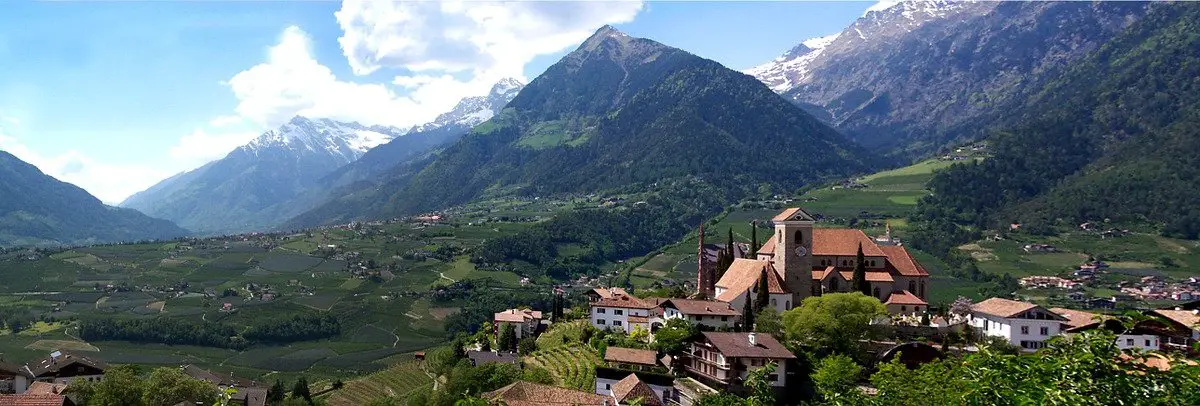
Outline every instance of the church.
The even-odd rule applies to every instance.
[[[872,296],[878,298],[892,314],[909,314],[928,310],[927,296],[930,276],[903,246],[870,238],[858,229],[814,228],[815,218],[801,208],[788,208],[772,219],[774,233],[751,258],[737,258],[719,279],[714,265],[704,254],[702,241],[697,276],[698,295],[728,303],[735,309],[742,309],[748,297],[756,298],[760,279],[766,277],[771,307],[784,311],[797,306],[804,298],[829,293],[854,291],[852,280],[858,251],[861,246]]]

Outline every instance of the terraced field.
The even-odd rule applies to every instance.
[[[569,346],[563,346],[551,349],[537,351],[532,356],[526,357],[526,362],[530,365],[546,368],[554,377],[557,385],[574,389],[590,391],[594,389],[595,373],[595,368],[601,361],[599,356],[595,350],[585,345],[578,344]]]
[[[328,406],[353,406],[367,404],[373,400],[390,397],[402,400],[418,390],[432,390],[433,380],[421,370],[417,362],[411,361],[398,364],[388,369],[357,380],[347,382],[343,388],[334,392],[328,399]]]

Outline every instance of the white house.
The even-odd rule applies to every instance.
[[[1114,332],[1117,336],[1115,341],[1119,348],[1126,350],[1156,351],[1162,348],[1160,336],[1146,326],[1147,322],[1139,322],[1129,329],[1120,322],[1111,317],[1080,310],[1060,308],[1049,309],[1068,320],[1064,326],[1064,333],[1075,333],[1100,328],[1104,328]]]
[[[542,312],[528,309],[510,309],[499,313],[495,313],[493,323],[496,335],[500,332],[504,324],[513,324],[518,339],[535,334],[543,317]]]
[[[628,294],[622,290],[618,293],[614,290],[609,295],[592,300],[590,304],[590,319],[593,326],[599,329],[610,329],[614,328],[622,330],[628,333],[633,332],[636,327],[640,327],[650,332],[649,318],[652,310],[658,306],[653,302],[643,300]]]
[[[768,377],[773,387],[782,387],[786,385],[787,363],[796,356],[769,334],[724,332],[704,332],[699,341],[692,343],[686,368],[688,374],[704,383],[729,388],[743,385],[750,372],[758,369],[772,362],[776,363],[776,369]]]
[[[728,302],[702,300],[680,299],[668,299],[659,305],[664,323],[672,319],[682,319],[694,325],[702,325],[715,329],[732,327],[740,322],[742,315],[740,310],[736,310]]]
[[[1045,347],[1045,341],[1062,333],[1067,319],[1060,315],[1042,307],[1034,304],[999,298],[990,298],[972,306],[970,325],[986,336],[1002,338],[1011,344],[1029,352]]]

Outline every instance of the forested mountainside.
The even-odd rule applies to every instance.
[[[934,193],[919,204],[917,218],[922,221],[924,243],[948,246],[967,237],[955,226],[994,227],[1017,223],[1030,232],[1048,232],[1061,227],[1076,227],[1086,221],[1147,222],[1161,226],[1167,235],[1196,239],[1200,231],[1200,202],[1195,192],[1200,185],[1200,158],[1195,152],[1200,145],[1200,11],[1200,4],[1174,3],[1153,6],[1150,13],[1062,75],[1044,79],[1046,86],[1036,90],[1028,100],[1012,104],[986,128],[1001,129],[991,138],[994,156],[982,162],[958,165],[935,176],[930,185]]]
[[[58,180],[45,174],[33,166],[4,151],[0,151],[0,247],[14,246],[72,245],[156,239],[170,239],[186,235],[187,231],[168,221],[152,218],[134,210],[109,207],[79,187]]]
[[[437,155],[394,171],[390,183],[338,199],[289,223],[293,227],[372,217],[387,217],[447,207],[494,193],[518,193],[528,195],[579,192],[583,193],[694,176],[727,189],[762,186],[780,192],[790,192],[811,181],[860,172],[878,165],[879,159],[777,95],[752,77],[726,68],[717,63],[647,39],[635,38],[606,26],[524,88],[500,114],[479,126]]]
[[[1145,2],[978,2],[920,1],[902,2],[883,10],[871,11],[838,34],[805,42],[777,59],[748,71],[787,97],[873,151],[911,158],[924,156],[950,144],[982,136],[978,119],[1014,102],[1018,104],[1080,60],[1090,54],[1142,17],[1151,6]]]

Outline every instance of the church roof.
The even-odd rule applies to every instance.
[[[886,254],[888,263],[902,276],[929,276],[928,272],[917,262],[903,246],[878,246]]]
[[[826,228],[817,228],[813,231],[813,255],[820,256],[853,256],[857,255],[859,245],[861,244],[864,256],[882,257],[886,255],[875,242],[860,230],[854,229]]]
[[[787,208],[771,220],[775,222],[790,221],[815,221],[813,216],[801,208]]]
[[[777,244],[777,238],[774,234],[758,249],[757,254],[764,254],[773,255],[775,248]]]
[[[727,302],[732,301],[742,293],[748,291],[757,284],[765,270],[767,276],[768,292],[774,294],[781,294],[788,293],[784,287],[783,282],[774,270],[769,261],[738,258],[731,265],[716,285],[727,290],[716,298],[720,301]]]
[[[905,289],[891,294],[885,304],[902,305],[928,305],[928,303]]]

